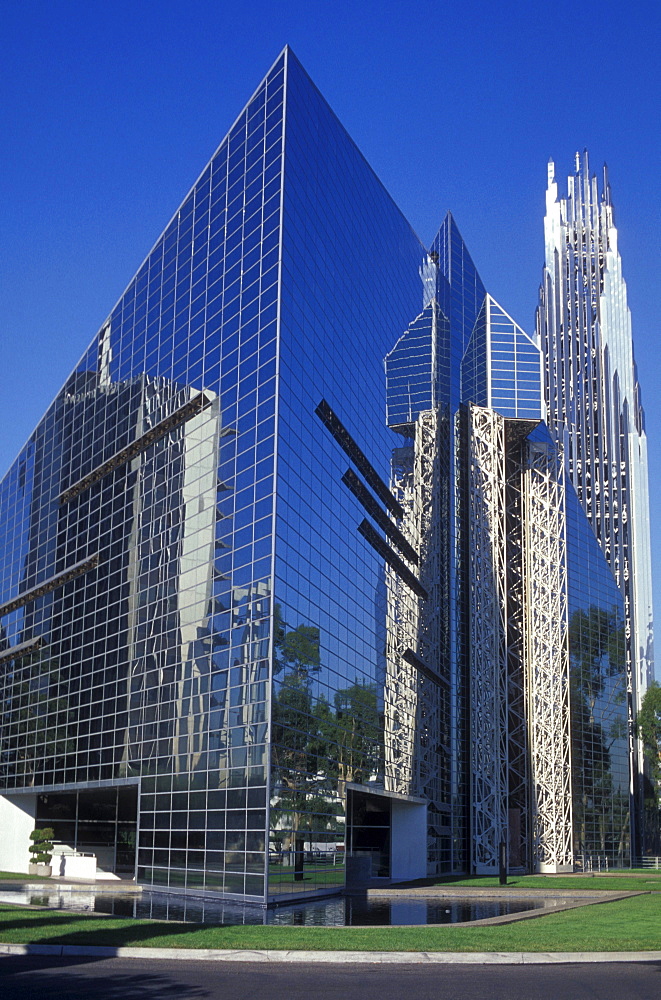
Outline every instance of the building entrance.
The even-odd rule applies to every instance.
[[[346,862],[346,884],[363,884],[374,878],[389,878],[395,880],[407,880],[426,877],[427,873],[427,802],[422,798],[384,791],[374,792],[366,786],[347,784]]]
[[[97,870],[123,877],[133,877],[135,873],[137,824],[137,785],[121,786],[37,794],[35,826],[40,828],[51,827],[54,832],[54,864],[58,853],[73,851],[97,856]]]
[[[391,871],[390,845],[391,841],[391,803],[388,798],[355,789],[347,789],[347,844],[346,848],[347,860],[347,882],[368,880],[371,878],[390,877]]]

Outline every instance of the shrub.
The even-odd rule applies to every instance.
[[[35,829],[30,835],[30,839],[33,843],[30,845],[29,850],[32,856],[32,863],[50,865],[52,857],[54,832],[52,828],[44,828],[42,829]]]

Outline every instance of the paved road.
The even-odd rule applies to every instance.
[[[322,965],[312,966],[194,961],[177,962],[166,960],[58,958],[12,956],[0,958],[0,1000],[206,1000],[382,1000],[658,1000],[661,996],[661,963],[590,965],[493,966],[470,965],[408,966]]]

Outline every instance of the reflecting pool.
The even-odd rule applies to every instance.
[[[97,892],[93,887],[63,889],[59,886],[18,887],[14,889],[4,886],[0,892],[0,903],[18,903],[49,907],[55,909],[129,917],[225,925],[236,924],[256,924],[302,926],[372,926],[441,924],[467,922],[538,909],[561,907],[571,901],[566,897],[502,898],[448,897],[368,897],[364,894],[331,897],[312,901],[304,901],[272,909],[221,900],[170,894],[152,891],[113,893],[106,890]]]

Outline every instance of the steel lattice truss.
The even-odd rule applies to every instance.
[[[421,608],[416,649],[435,674],[441,669],[443,643],[446,637],[442,633],[445,620],[443,605],[447,600],[443,559],[444,550],[441,521],[443,506],[439,495],[444,483],[439,467],[442,431],[440,412],[436,410],[422,413],[417,421],[414,472],[418,502],[418,526],[420,562],[420,579],[429,596]],[[447,772],[450,754],[448,724],[449,705],[446,685],[429,677],[418,671],[418,708],[414,762],[416,794],[424,795],[429,800],[430,838],[433,842],[440,833],[440,817],[449,810],[448,792],[442,779],[442,772]],[[436,848],[436,843],[430,843],[430,855]]]
[[[470,617],[470,725],[473,851],[474,871],[486,873],[497,871],[499,842],[508,839],[510,867],[557,871],[572,863],[572,835],[569,677],[563,464],[552,442],[532,442],[526,437],[535,423],[505,419],[492,410],[471,405],[468,412],[467,463]]]
[[[469,412],[468,466],[469,470],[468,492],[470,583],[470,725],[472,792],[473,860],[477,873],[497,870],[499,845],[506,832],[508,746],[507,735],[507,631],[505,487],[505,442],[504,419],[492,410],[471,406]]]
[[[418,598],[391,567],[386,566],[386,579],[388,618],[386,633],[386,674],[384,692],[385,762],[385,790],[405,794],[414,794],[414,744],[417,737],[416,729],[418,697],[416,668],[403,657],[407,649],[415,649],[418,629]],[[391,485],[393,492],[404,509],[405,515],[400,527],[408,541],[417,549],[419,542],[417,500],[414,482],[414,459],[413,448],[399,448],[394,459]]]
[[[429,831],[428,846],[429,872],[434,875],[439,851],[440,826],[447,804],[441,802],[441,770],[448,765],[440,759],[449,750],[443,743],[443,734],[448,732],[443,720],[448,711],[447,695],[437,668],[440,660],[442,583],[438,491],[442,487],[438,467],[439,443],[439,416],[435,410],[420,414],[415,429],[415,446],[397,449],[394,457],[391,486],[405,513],[399,527],[419,557],[418,565],[408,564],[417,574],[428,595],[426,600],[416,596],[404,580],[392,569],[387,569],[388,618],[385,692],[386,790],[424,796],[428,802]]]
[[[533,838],[533,864],[540,871],[557,871],[572,865],[572,823],[567,596],[563,463],[554,445],[529,441],[523,478],[524,574],[526,617],[526,669],[527,709],[531,770]]]
[[[526,687],[526,609],[524,585],[523,480],[526,464],[524,450],[528,450],[525,437],[530,430],[530,422],[507,420],[505,429],[506,519],[507,541],[507,654],[508,776],[508,820],[509,870],[528,871],[532,863],[530,844],[530,776]]]
[[[498,871],[500,842],[508,839],[510,866],[557,871],[572,863],[572,831],[566,557],[563,464],[555,444],[528,439],[535,422],[506,419],[493,410],[470,405],[464,462],[467,470],[465,504],[469,638],[469,716],[473,870],[485,873]],[[421,599],[394,568],[387,569],[388,617],[385,699],[386,787],[389,791],[425,796],[430,808],[429,847],[430,871],[442,836],[447,836],[448,792],[443,779],[449,764],[449,689],[442,669],[444,577],[439,491],[444,480],[440,468],[441,415],[439,410],[421,413],[414,428],[415,445],[395,449],[391,485],[405,513],[399,526],[420,560],[409,564],[428,596]]]

